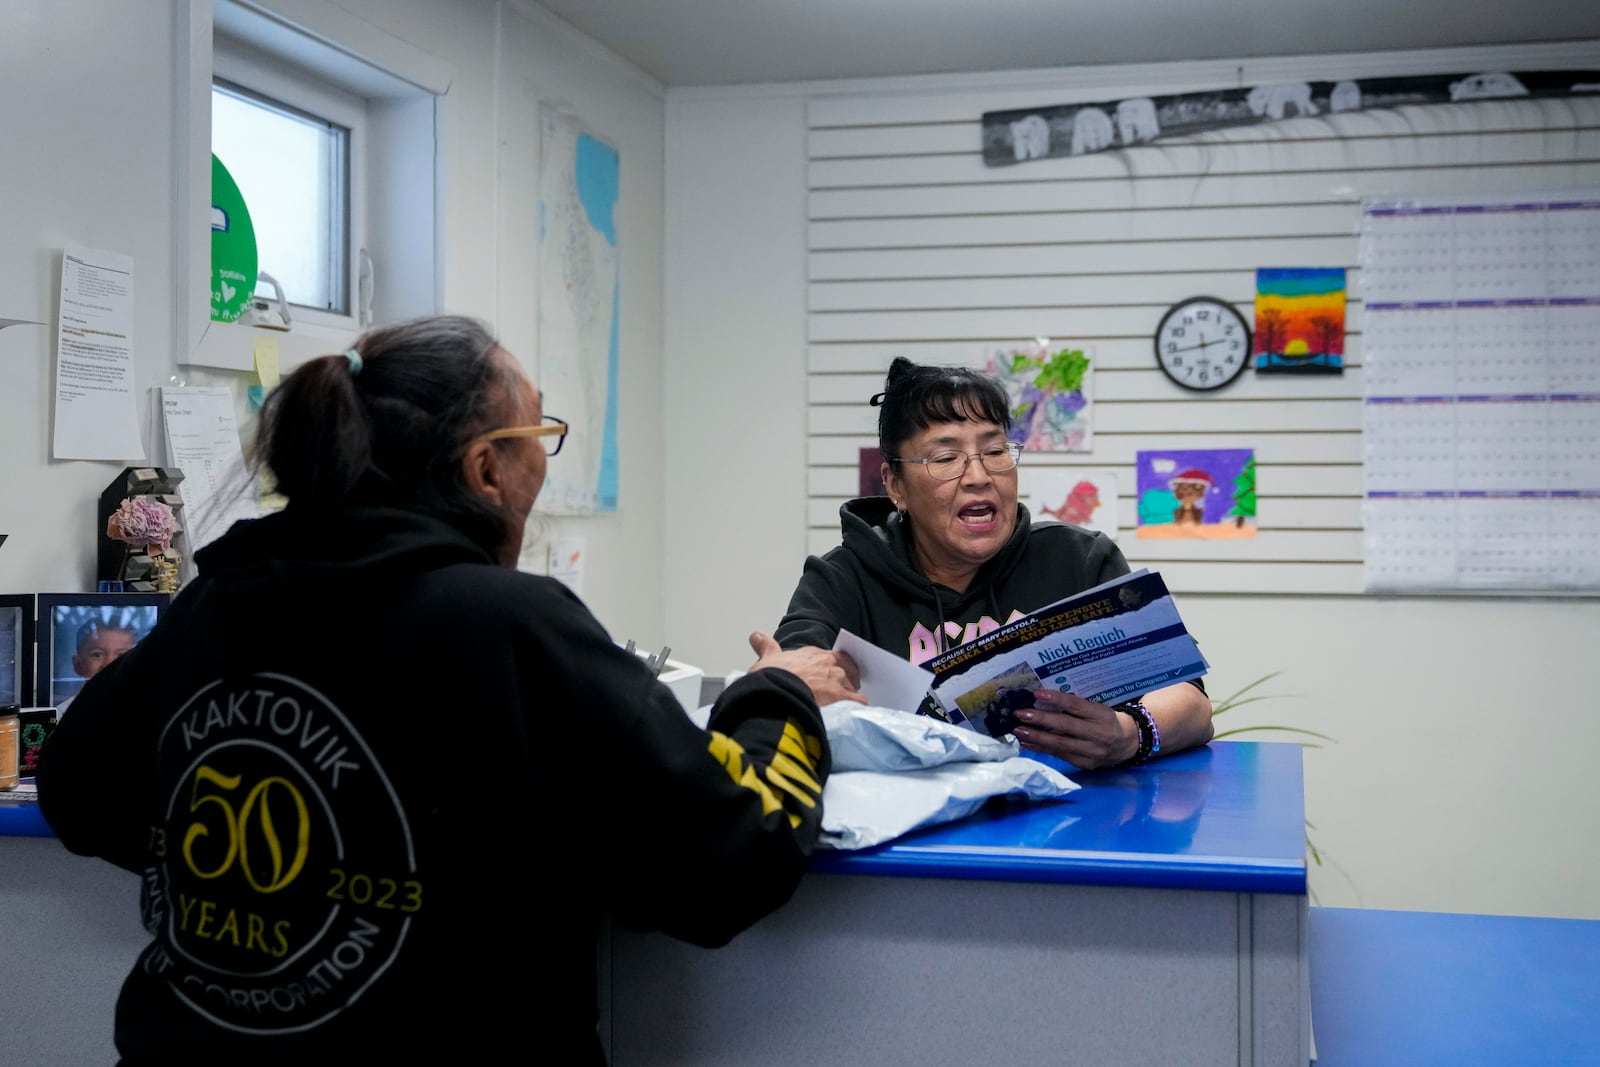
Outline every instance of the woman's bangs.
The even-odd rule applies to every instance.
[[[932,393],[924,397],[917,413],[916,421],[918,430],[925,430],[933,425],[950,422],[995,423],[1005,429],[1009,427],[1009,414],[1001,400],[998,388],[992,391],[973,385],[964,385],[952,391]]]

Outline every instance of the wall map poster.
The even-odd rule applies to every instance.
[[[1138,538],[1184,538],[1227,539],[1256,537],[1256,465],[1253,449],[1141,451],[1137,453]]]
[[[541,509],[560,516],[616,512],[618,504],[618,368],[620,277],[616,213],[619,195],[620,163],[618,151],[589,132],[574,115],[540,106],[538,276],[538,382],[544,394],[544,411],[567,420],[571,427],[560,455],[549,463],[546,483],[539,499]]]

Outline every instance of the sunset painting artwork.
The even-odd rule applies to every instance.
[[[1262,268],[1257,271],[1254,337],[1257,374],[1341,374],[1345,332],[1346,272],[1344,268]]]

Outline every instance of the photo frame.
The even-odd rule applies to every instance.
[[[34,694],[35,632],[35,597],[31,594],[0,595],[0,706],[24,706],[32,703]]]
[[[37,649],[35,684],[35,704],[64,712],[87,678],[142,640],[152,630],[171,600],[166,593],[101,593],[39,593],[36,598],[36,627]]]

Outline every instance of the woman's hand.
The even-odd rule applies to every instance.
[[[1036,707],[1015,712],[1019,723],[1013,732],[1023,747],[1063,759],[1084,770],[1115,766],[1133,758],[1139,750],[1139,731],[1131,717],[1107,705],[1092,702],[1073,694],[1041,689],[1035,693]]]
[[[809,686],[820,707],[843,699],[866,704],[866,699],[859,691],[859,671],[853,660],[845,654],[814,647],[808,647],[784,651],[769,634],[759,631],[749,634],[749,644],[759,658],[748,670],[753,671],[771,667],[781,668],[797,676]]]

